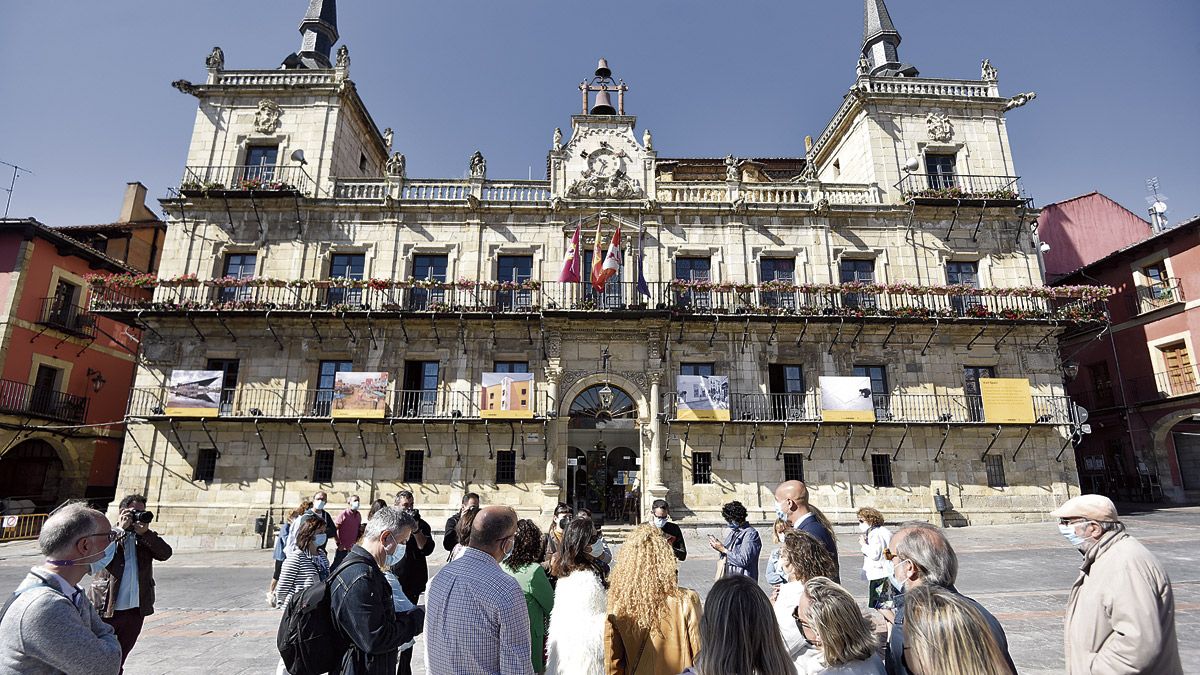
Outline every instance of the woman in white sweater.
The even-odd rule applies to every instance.
[[[886,555],[892,534],[888,528],[884,527],[884,519],[879,511],[870,507],[862,507],[857,512],[859,523],[861,551],[864,557],[863,568],[864,575],[869,584],[868,606],[875,609],[882,598],[886,598],[892,567]]]
[[[557,578],[554,608],[551,612],[547,634],[548,653],[546,675],[605,675],[604,655],[604,637],[607,612],[607,595],[598,564],[591,551],[596,534],[594,526],[589,518],[571,520],[564,533],[561,547],[551,560],[551,573]]]
[[[326,554],[317,547],[324,544],[326,539],[325,524],[321,518],[308,518],[303,521],[296,536],[296,548],[289,552],[282,566],[279,579],[275,588],[277,608],[284,609],[292,596],[319,582],[324,581],[328,578],[330,570]],[[276,671],[277,675],[283,675],[288,672],[281,658]]]

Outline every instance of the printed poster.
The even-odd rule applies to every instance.
[[[711,376],[679,375],[677,379],[677,408],[676,419],[683,421],[730,421],[729,404],[730,400],[729,381],[728,376]]]
[[[821,397],[821,419],[825,422],[847,422],[856,423],[863,422],[870,423],[876,420],[870,377],[819,377]]]
[[[481,418],[529,419],[533,417],[531,402],[534,382],[532,373],[483,373],[480,406]]]
[[[980,378],[979,383],[983,404],[985,422],[991,424],[1033,424],[1035,419],[1030,381],[1024,378]]]
[[[169,381],[165,413],[170,416],[189,417],[214,417],[219,414],[224,374],[221,370],[173,370]]]
[[[389,376],[388,372],[359,372],[347,371],[336,373],[331,408],[331,416],[337,418],[382,418],[386,416]]]

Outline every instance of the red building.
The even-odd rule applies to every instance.
[[[0,497],[6,510],[35,506],[40,512],[67,499],[85,497],[94,502],[106,502],[113,497],[124,436],[123,419],[135,369],[140,332],[122,323],[95,316],[87,311],[90,290],[84,278],[91,274],[136,274],[156,271],[158,254],[148,254],[148,246],[161,245],[166,226],[138,202],[145,194],[139,184],[131,184],[121,218],[116,224],[71,228],[110,249],[108,255],[57,229],[50,228],[33,219],[1,219],[0,228],[0,349],[4,356],[0,371]],[[110,254],[120,243],[137,268]]]
[[[1103,327],[1063,336],[1060,344],[1070,395],[1088,410],[1092,433],[1081,436],[1075,448],[1082,489],[1128,500],[1190,500],[1200,496],[1200,420],[1200,391],[1194,357],[1193,331],[1200,332],[1200,304],[1186,300],[1200,297],[1200,240],[1200,217],[1155,234],[1149,223],[1100,194],[1094,193],[1045,207],[1039,221],[1039,237],[1051,247],[1043,254],[1046,271],[1051,285],[1106,284],[1117,290],[1109,301],[1110,322]]]

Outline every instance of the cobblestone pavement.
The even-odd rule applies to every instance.
[[[147,619],[141,638],[125,668],[130,675],[170,673],[271,673],[278,659],[273,642],[280,614],[264,605],[264,594],[272,570],[269,550],[220,552],[179,551],[169,562],[156,566],[157,613]],[[1068,590],[1076,575],[1079,559],[1049,522],[1035,525],[969,527],[948,532],[960,556],[959,589],[987,606],[1005,626],[1013,656],[1021,672],[1037,675],[1062,672],[1062,618]],[[1200,646],[1188,637],[1200,634],[1200,508],[1191,507],[1133,513],[1127,517],[1129,530],[1161,558],[1172,578],[1176,602],[1178,632],[1185,672],[1200,672]],[[711,583],[715,557],[702,540],[716,528],[687,533],[690,556],[681,568],[682,583],[705,594]],[[31,541],[0,545],[0,589],[12,589],[38,557]],[[853,572],[861,566],[853,531],[839,534],[846,587],[858,597],[865,598],[867,586]],[[417,643],[416,672],[423,672],[421,643]],[[432,573],[443,564],[440,554],[431,559]]]

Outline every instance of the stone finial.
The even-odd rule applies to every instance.
[[[643,142],[644,148],[648,151],[653,150],[653,140],[651,132],[648,128],[644,130],[643,137]]]
[[[469,169],[471,178],[486,178],[486,161],[481,152],[477,150],[470,159]]]
[[[1008,100],[1005,105],[1005,109],[1006,111],[1021,107],[1025,105],[1037,97],[1036,92],[1028,92],[1024,93],[1019,93]]]
[[[989,59],[985,58],[981,64],[981,80],[987,82],[994,83],[998,81],[998,69],[992,65]]]
[[[339,69],[346,70],[350,67],[350,60],[348,47],[343,44],[336,50],[336,60],[335,67]]]
[[[384,129],[382,136],[386,147],[389,151],[393,147],[394,133],[392,129],[389,127]]]
[[[224,69],[224,57],[223,50],[218,46],[214,46],[211,52],[205,59],[206,68],[210,70],[220,71]]]
[[[731,155],[727,155],[724,161],[727,181],[736,181],[740,180],[740,174],[738,168],[738,161]]]
[[[406,169],[406,157],[401,153],[397,152],[390,156],[385,165],[385,173],[389,176],[397,177],[401,178],[405,177]]]
[[[561,150],[563,137],[562,133],[561,128],[556,127],[554,131],[552,143],[552,149],[557,152],[557,151]]]

